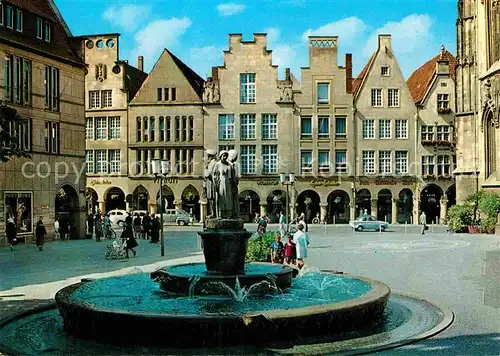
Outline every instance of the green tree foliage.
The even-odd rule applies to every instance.
[[[469,205],[454,205],[448,210],[447,215],[446,221],[449,226],[451,230],[457,233],[461,232],[465,232],[468,226],[472,225],[473,219],[473,208]]]
[[[498,212],[500,211],[500,195],[492,192],[482,190],[473,194],[467,198],[464,205],[457,205],[450,208],[447,214],[447,222],[451,229],[456,232],[462,232],[470,225],[479,225],[479,231],[482,233],[490,233],[494,232],[497,221]]]
[[[10,123],[15,123],[20,120],[16,110],[5,105],[0,103],[0,162],[6,162],[12,157],[21,157],[30,158],[30,156],[25,152],[21,150],[18,146],[18,137],[12,134],[9,129]]]
[[[268,257],[270,253],[270,244],[274,241],[275,237],[275,231],[268,231],[260,237],[251,238],[249,242],[248,249],[246,257],[246,263],[253,262],[268,262]]]

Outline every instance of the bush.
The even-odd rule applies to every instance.
[[[497,221],[497,216],[500,209],[500,195],[490,192],[484,192],[479,200],[478,207],[482,218],[479,225],[481,233],[490,233],[494,232]]]
[[[269,231],[259,237],[260,236],[250,238],[247,254],[245,259],[247,263],[252,262],[267,262],[270,254],[270,244],[274,241],[275,231]]]
[[[461,232],[465,232],[465,231],[469,225],[472,225],[473,219],[473,211],[472,207],[468,206],[459,205],[455,205],[450,207],[447,213],[446,223],[447,223],[452,231],[457,233]]]

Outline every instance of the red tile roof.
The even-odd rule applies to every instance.
[[[416,103],[420,103],[424,98],[429,88],[432,84],[436,73],[436,64],[439,59],[444,59],[449,61],[450,65],[450,76],[453,81],[455,81],[455,75],[456,59],[451,53],[445,50],[443,54],[439,54],[414,71],[407,81],[407,85],[413,98]]]
[[[372,54],[367,63],[356,79],[353,80],[352,93],[353,91],[354,96],[357,96],[359,89],[360,91],[361,85],[371,66],[376,56],[377,52],[376,50],[376,52]]]

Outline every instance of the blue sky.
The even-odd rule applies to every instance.
[[[163,48],[168,48],[204,78],[211,72],[211,66],[222,64],[222,51],[228,48],[228,33],[242,33],[244,40],[251,40],[253,32],[268,32],[268,49],[273,50],[273,63],[279,65],[281,76],[285,67],[291,67],[295,76],[300,78],[300,67],[308,65],[307,35],[339,35],[339,66],[344,64],[344,52],[353,53],[353,74],[357,75],[377,46],[377,33],[392,33],[393,48],[406,79],[417,68],[438,53],[442,44],[452,53],[456,52],[456,40],[455,23],[457,16],[457,0],[346,0],[342,1],[302,0],[254,0],[228,2],[204,0],[179,1],[167,0],[140,1],[134,0],[111,1],[95,0],[54,0],[74,35],[120,32],[120,58],[129,60],[131,64],[136,65],[138,55],[145,56],[145,69],[149,71],[158,58]]]

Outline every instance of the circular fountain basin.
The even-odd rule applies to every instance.
[[[354,330],[379,322],[383,315],[390,292],[389,287],[382,283],[357,277],[343,276],[326,273],[311,273],[295,279],[291,288],[281,294],[247,296],[242,302],[223,296],[200,297],[174,296],[161,290],[158,285],[146,273],[77,283],[60,290],[55,297],[56,303],[64,322],[64,328],[67,333],[80,338],[100,341],[108,343],[153,345],[165,347],[216,347],[234,345],[262,344],[267,342],[285,340],[296,340],[319,334],[332,334]]]
[[[189,295],[193,296],[203,294],[205,291],[213,295],[224,293],[224,290],[219,290],[216,288],[210,288],[210,284],[221,283],[234,290],[238,282],[240,288],[246,288],[247,290],[260,282],[264,282],[258,287],[261,292],[270,292],[272,288],[278,288],[282,290],[288,289],[292,284],[294,269],[280,264],[262,263],[254,263],[246,264],[244,273],[231,275],[209,272],[204,263],[193,263],[172,266],[160,269],[151,273],[151,278],[158,282],[162,290],[176,294]]]

